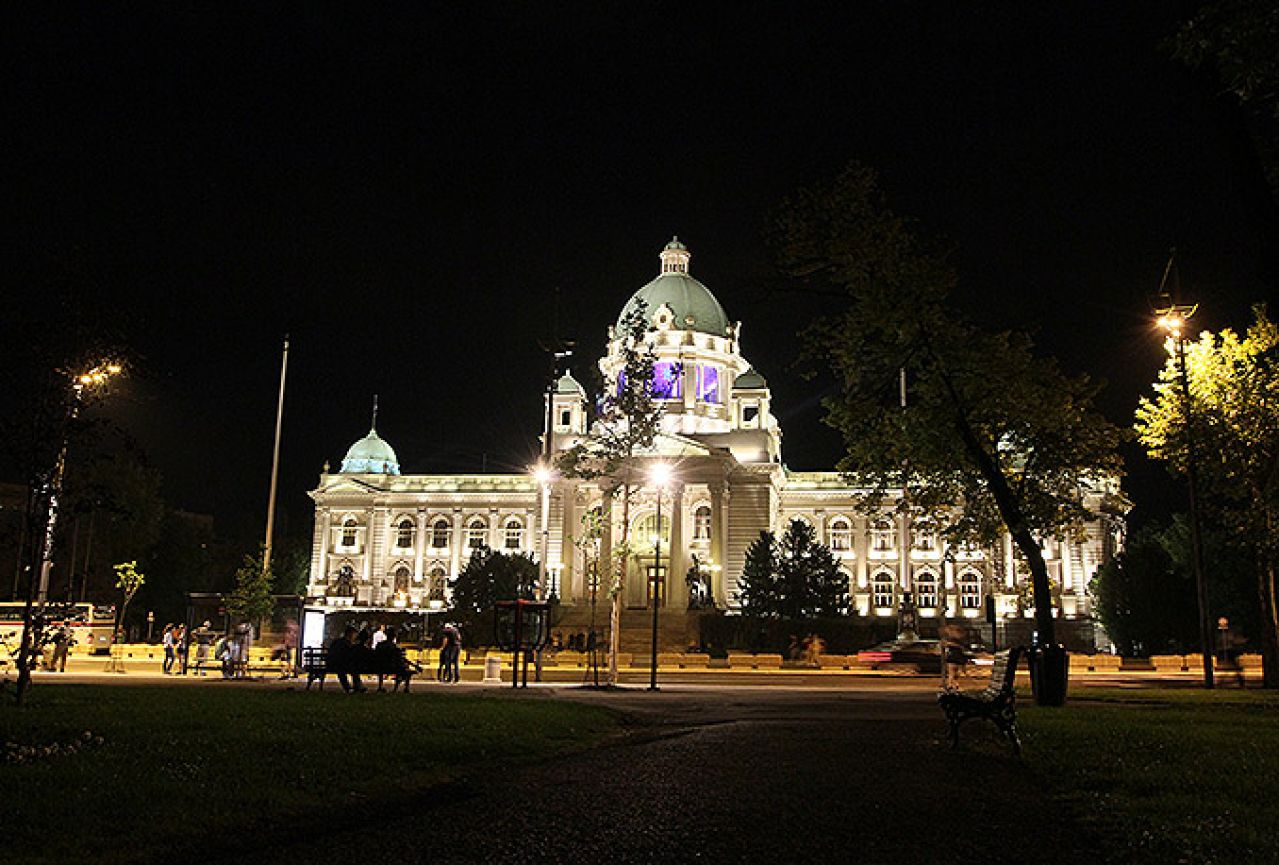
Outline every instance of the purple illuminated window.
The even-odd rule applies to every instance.
[[[698,367],[698,379],[697,396],[699,401],[716,404],[720,403],[720,395],[719,372],[718,367],[702,365]]]
[[[653,370],[654,374],[652,387],[653,397],[660,399],[677,399],[682,396],[681,375],[680,364],[672,362],[659,362],[654,364]]]

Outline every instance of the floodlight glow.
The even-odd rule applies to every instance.
[[[663,463],[655,463],[650,470],[650,479],[653,484],[660,487],[666,486],[669,482],[672,474],[672,470],[669,464]]]

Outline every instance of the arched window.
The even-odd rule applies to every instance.
[[[878,552],[888,552],[894,550],[896,545],[896,532],[894,524],[890,519],[881,518],[874,521],[871,528],[871,549]]]
[[[432,526],[432,547],[437,548],[445,548],[449,546],[450,530],[450,523],[444,519],[437,519]]]
[[[656,514],[652,513],[641,517],[636,521],[634,531],[634,541],[640,549],[652,548],[657,531]],[[663,513],[661,525],[661,539],[664,546],[669,546],[670,530],[670,522],[667,515]]]
[[[894,599],[894,579],[892,574],[886,571],[880,571],[875,574],[872,581],[873,593],[872,605],[877,608],[892,608]]]
[[[936,550],[938,542],[936,528],[931,522],[921,521],[913,527],[913,545],[916,550],[923,552],[932,552]]]
[[[938,586],[936,574],[926,570],[918,573],[915,578],[915,587],[918,606],[922,608],[936,608],[938,604]]]
[[[512,518],[505,523],[504,545],[506,549],[517,550],[523,548],[524,534],[524,525],[517,519]]]
[[[343,523],[341,541],[342,547],[355,547],[357,534],[356,529],[357,525],[356,520],[352,517],[347,517]]]
[[[409,569],[402,565],[396,569],[394,576],[394,589],[396,593],[404,592],[408,592],[411,575]]]
[[[709,541],[711,538],[712,512],[710,507],[704,505],[698,507],[694,513],[694,524],[693,539],[696,541]]]
[[[840,517],[833,520],[830,525],[830,546],[833,551],[847,551],[851,549],[852,530],[850,522],[845,518]]]
[[[446,578],[444,570],[441,567],[437,566],[432,568],[429,574],[429,581],[428,600],[444,602],[445,598],[445,590]]]
[[[483,519],[475,518],[469,524],[467,530],[467,546],[471,549],[478,549],[486,545],[487,535],[487,524]]]
[[[959,577],[960,599],[960,606],[964,609],[979,609],[982,605],[981,582],[981,576],[973,571],[964,571]]]
[[[407,517],[398,522],[397,531],[396,546],[399,548],[412,548],[414,541],[415,527],[413,521]]]

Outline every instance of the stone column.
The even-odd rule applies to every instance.
[[[599,591],[598,598],[607,604],[609,598],[609,593],[612,589],[615,572],[613,557],[613,499],[605,493],[602,498],[601,506],[602,522],[600,553],[598,565],[599,585]]]
[[[1059,553],[1061,565],[1062,588],[1063,594],[1069,592],[1073,592],[1074,586],[1073,573],[1071,559],[1071,541],[1068,539],[1063,539],[1059,544]]]
[[[561,603],[572,604],[584,597],[577,561],[576,549],[573,543],[574,537],[579,531],[580,524],[578,514],[576,491],[568,481],[560,481],[554,490],[558,495],[561,523],[560,548],[559,560],[561,567]],[[552,512],[556,500],[552,498]]]
[[[313,565],[311,577],[311,589],[327,584],[328,556],[331,533],[331,510],[326,506],[319,509],[315,533],[315,548],[313,554]]]
[[[450,532],[450,552],[451,560],[450,564],[451,572],[449,576],[454,579],[459,575],[462,566],[461,562],[463,546],[465,542],[464,516],[460,508],[454,508],[452,515],[452,524]]]
[[[362,553],[363,557],[362,580],[367,588],[371,579],[375,520],[375,511],[372,507],[365,510],[365,521]]]
[[[425,549],[427,542],[428,527],[427,520],[428,515],[425,506],[420,506],[417,510],[417,517],[415,539],[415,556],[414,573],[415,581],[421,581],[424,577],[424,563]]]
[[[684,578],[688,567],[686,546],[684,542],[683,522],[684,518],[684,483],[673,484],[670,494],[670,512],[671,526],[669,563],[665,583],[665,606],[671,609],[683,610],[688,608],[688,592]]]
[[[1016,564],[1012,539],[1010,534],[1004,533],[1002,537],[1002,541],[1005,576],[1005,589],[1011,590],[1015,587],[1017,575]]]
[[[488,519],[488,545],[490,549],[497,550],[502,549],[501,537],[499,525],[500,520],[499,511],[495,508],[490,508]]]
[[[899,582],[900,588],[909,591],[913,591],[910,568],[910,554],[911,550],[909,520],[909,515],[901,514],[898,519]]]
[[[721,608],[727,607],[727,576],[726,569],[727,535],[726,485],[720,481],[709,484],[711,499],[712,518],[711,533],[711,556],[719,569],[712,571],[712,592],[717,606]]]

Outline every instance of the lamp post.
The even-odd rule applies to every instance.
[[[1158,324],[1169,333],[1173,341],[1184,411],[1187,453],[1187,484],[1191,527],[1192,563],[1195,578],[1203,671],[1204,688],[1212,689],[1214,685],[1212,633],[1209,617],[1206,580],[1203,568],[1202,544],[1197,491],[1197,456],[1192,423],[1193,406],[1188,379],[1183,332],[1184,326],[1197,309],[1197,305],[1174,304],[1159,311]]]
[[[671,469],[669,465],[659,462],[650,469],[650,478],[657,489],[656,514],[656,528],[654,546],[654,571],[651,583],[651,598],[653,608],[651,642],[650,691],[657,691],[658,641],[659,609],[661,578],[662,493],[671,476]]]
[[[31,489],[28,508],[29,530],[35,530],[38,510],[43,510],[41,538],[31,544],[32,561],[35,565],[28,588],[23,618],[23,629],[18,661],[17,702],[21,703],[30,682],[30,673],[43,626],[43,612],[39,626],[35,627],[35,607],[44,608],[48,601],[48,591],[53,559],[53,545],[65,472],[71,427],[84,403],[87,391],[104,386],[110,379],[123,371],[121,364],[105,361],[84,372],[70,374],[64,417],[61,424],[59,447],[53,468],[41,482],[39,490]]]

